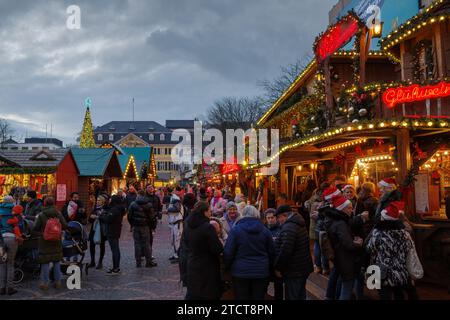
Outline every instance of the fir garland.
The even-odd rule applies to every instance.
[[[57,167],[51,167],[31,168],[21,168],[7,167],[3,167],[5,168],[0,168],[0,174],[9,174],[7,175],[16,174],[37,174],[35,175],[42,174],[51,174],[56,172],[57,171]]]

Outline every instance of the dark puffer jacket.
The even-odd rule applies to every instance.
[[[203,215],[198,213],[190,214],[186,223],[187,227],[184,232],[185,242],[188,254],[187,271],[187,295],[188,299],[213,300],[219,300],[222,294],[222,286],[220,270],[220,255],[223,251],[223,247],[216,233],[215,229],[210,223],[209,219]]]
[[[359,220],[353,219],[357,221],[352,228],[353,234],[362,238],[366,239],[369,234],[374,226],[375,217],[376,211],[378,204],[378,199],[371,195],[369,195],[362,198],[359,198],[355,209],[355,218],[360,216],[365,211],[369,212],[369,220],[365,223]]]
[[[294,214],[282,225],[280,233],[275,243],[276,252],[275,265],[275,270],[282,272],[283,277],[292,278],[307,276],[313,271],[313,266],[310,252],[309,239],[304,219],[298,214]]]
[[[148,199],[145,197],[138,196],[134,202],[130,206],[127,218],[129,222],[132,227],[149,226],[150,228],[155,216],[153,208],[151,203],[149,203]]]
[[[325,228],[327,232],[333,248],[335,257],[334,264],[340,276],[346,281],[354,279],[359,270],[357,263],[359,255],[362,251],[362,249],[353,243],[353,237],[351,232],[350,217],[344,213],[333,208],[328,208],[326,211]]]
[[[245,217],[239,220],[231,230],[228,237],[224,250],[224,254],[225,268],[231,271],[233,277],[245,279],[260,279],[270,277],[275,252],[271,233],[258,218]]]
[[[111,239],[119,239],[121,235],[122,224],[123,218],[126,212],[126,210],[120,197],[121,196],[113,196],[112,198],[110,207],[105,210],[103,214],[99,218],[102,223],[106,225],[106,236]]]

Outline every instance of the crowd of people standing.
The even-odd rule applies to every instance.
[[[285,195],[280,194],[273,206],[262,213],[241,194],[233,195],[227,190],[191,186],[157,189],[150,185],[142,189],[132,186],[111,196],[104,192],[97,192],[91,211],[80,201],[79,193],[72,193],[61,211],[56,210],[54,198],[48,196],[41,202],[34,191],[28,191],[24,199],[11,196],[5,197],[0,205],[0,259],[0,295],[17,293],[13,285],[14,257],[22,239],[21,221],[28,218],[34,221],[33,230],[41,235],[39,241],[39,262],[41,266],[40,290],[48,290],[50,283],[50,265],[53,265],[54,288],[61,288],[61,276],[60,263],[63,258],[61,241],[48,235],[48,225],[56,225],[55,230],[62,232],[68,228],[68,223],[75,221],[89,229],[90,268],[102,269],[107,243],[112,253],[112,267],[106,272],[111,275],[120,275],[120,241],[124,216],[128,220],[134,240],[136,268],[152,268],[157,266],[152,250],[154,232],[163,213],[167,214],[173,252],[169,260],[179,265],[181,283],[187,288],[186,299],[193,300],[219,299],[230,292],[237,300],[264,300],[267,294],[270,281],[274,283],[274,298],[278,300],[303,300],[307,299],[306,284],[312,272],[329,276],[326,298],[332,300],[364,299],[367,266],[378,266],[381,271],[381,287],[378,291],[381,299],[418,299],[413,280],[420,278],[420,267],[411,234],[411,227],[403,212],[404,204],[395,180],[387,178],[379,182],[378,187],[368,181],[357,189],[342,177],[337,177],[334,181],[321,183],[317,188],[312,180],[295,197],[299,210],[290,206]],[[415,259],[413,264],[409,263],[411,255]]]

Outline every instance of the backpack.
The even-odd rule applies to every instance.
[[[57,218],[49,218],[46,223],[43,234],[43,239],[47,241],[59,241],[61,240],[62,232],[62,228],[60,220]]]
[[[319,234],[319,243],[322,253],[328,260],[333,261],[335,257],[334,250],[332,246],[331,241],[327,232],[325,231],[320,231]]]

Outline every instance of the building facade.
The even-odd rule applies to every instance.
[[[20,143],[16,141],[11,138],[4,142],[3,149],[10,150],[33,150],[37,151],[42,150],[55,150],[63,148],[63,143],[61,140],[54,138],[38,138],[35,137],[31,138],[25,138],[24,142]]]
[[[183,129],[188,130],[192,135],[194,130],[194,120],[167,120],[165,126],[153,121],[112,121],[94,129],[94,137],[95,143],[99,146],[105,144],[112,144],[121,147],[152,147],[154,156],[157,175],[156,178],[156,183],[167,183],[181,180],[184,173],[193,169],[186,165],[179,165],[172,162],[172,151],[178,143],[178,141],[172,141],[172,132],[177,129]]]

